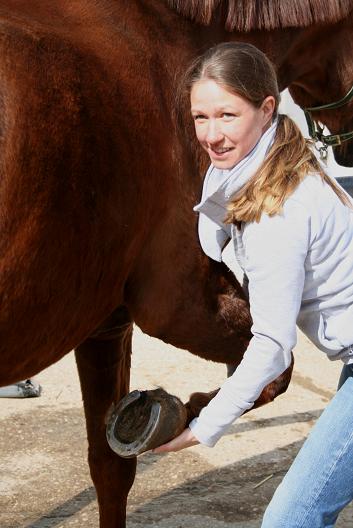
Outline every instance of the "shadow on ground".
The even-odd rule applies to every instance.
[[[29,413],[17,414],[0,422],[0,493],[0,528],[59,528],[77,526],[98,527],[97,506],[86,460],[87,449],[83,415],[81,409],[53,410],[45,408]],[[176,517],[184,512],[196,516],[206,516],[215,522],[237,522],[259,520],[265,507],[300,446],[298,442],[283,447],[233,464],[230,458],[228,466],[215,469],[201,456],[192,450],[161,456],[148,453],[139,457],[138,474],[129,500],[128,513],[128,525],[145,527],[149,524]],[[311,421],[317,418],[319,411],[314,411],[248,422],[233,426],[230,434],[243,434],[252,429],[258,430],[260,440],[261,428],[303,421]],[[272,478],[254,490],[255,485],[272,473]]]

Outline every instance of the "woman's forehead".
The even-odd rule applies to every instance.
[[[210,105],[222,108],[230,106],[246,106],[249,104],[247,100],[239,95],[232,92],[224,86],[210,79],[198,81],[192,86],[190,94],[191,107],[202,105]]]

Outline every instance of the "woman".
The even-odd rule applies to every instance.
[[[231,236],[236,257],[247,277],[253,336],[242,361],[232,376],[225,382],[217,395],[180,436],[154,452],[176,451],[200,443],[213,446],[235,419],[251,408],[265,386],[282,373],[291,364],[291,351],[296,343],[296,323],[316,346],[334,360],[341,359],[346,365],[345,377],[350,375],[353,362],[353,211],[350,199],[343,190],[325,174],[297,127],[288,116],[278,115],[279,93],[274,69],[264,54],[251,45],[242,43],[226,43],[211,49],[191,65],[186,77],[197,139],[209,155],[211,164],[205,178],[201,202],[195,209],[200,212],[199,233],[202,248],[212,259],[221,260],[221,251],[225,240]],[[339,511],[353,498],[353,379],[349,378],[326,409],[271,502],[263,521],[263,528],[290,527],[333,527]]]

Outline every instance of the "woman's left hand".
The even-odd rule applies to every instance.
[[[175,452],[183,449],[189,447],[199,444],[199,442],[193,434],[189,428],[186,428],[180,435],[173,439],[169,442],[158,447],[152,450],[153,453]]]

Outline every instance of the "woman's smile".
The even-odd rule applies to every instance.
[[[234,150],[234,147],[220,148],[209,147],[207,150],[209,154],[210,158],[215,159],[225,159],[229,153],[233,150]]]

